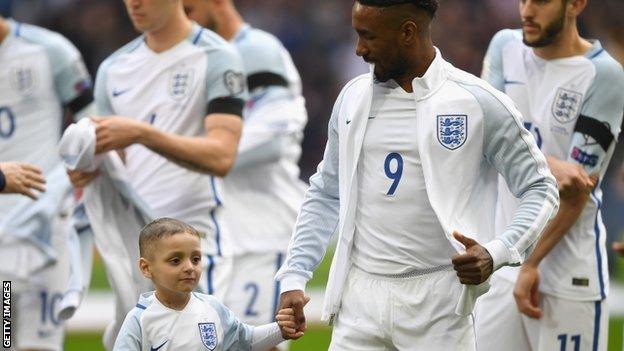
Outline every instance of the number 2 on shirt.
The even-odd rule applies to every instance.
[[[393,181],[386,195],[388,196],[392,196],[394,195],[399,184],[402,176],[403,168],[403,160],[402,156],[398,153],[391,153],[387,155],[384,163],[384,167],[385,175]],[[393,167],[392,166],[393,163],[396,163],[396,167]],[[392,167],[396,170],[392,171]]]

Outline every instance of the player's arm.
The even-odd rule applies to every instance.
[[[497,89],[504,92],[505,86],[505,80],[504,76],[502,55],[503,47],[514,35],[512,31],[508,29],[504,29],[495,34],[490,43],[483,61],[483,66],[481,76],[481,78],[485,80]]]
[[[339,120],[338,112],[342,101],[343,91],[335,103],[328,127],[328,138],[323,159],[318,166],[317,171],[310,179],[310,186],[306,192],[296,223],[294,233],[291,239],[286,260],[277,273],[276,278],[280,283],[281,291],[279,309],[294,308],[297,330],[303,332],[306,326],[303,308],[307,302],[304,292],[307,281],[312,278],[312,272],[317,268],[325,254],[329,241],[337,228],[339,220],[338,148],[339,142],[338,126]]]
[[[242,127],[241,115],[243,110],[241,106],[240,114],[226,113],[213,113],[207,116],[204,121],[205,136],[201,137],[188,137],[164,132],[146,123],[136,123],[136,127],[127,133],[135,133],[134,139],[136,143],[142,144],[181,166],[198,172],[211,174],[224,177],[232,167],[236,158],[237,149]],[[97,119],[96,137],[97,142],[96,153],[118,148],[111,141],[111,134],[118,130],[110,125],[116,122],[115,118]],[[242,100],[232,102],[242,106]]]
[[[29,197],[33,199],[37,198],[32,190],[45,191],[45,180],[42,172],[40,168],[36,166],[24,163],[16,162],[2,162],[0,165],[0,193],[11,194],[21,194]]]
[[[481,103],[486,115],[484,119],[484,155],[489,163],[501,174],[510,190],[519,201],[518,207],[512,218],[510,223],[502,233],[498,233],[497,238],[483,245],[492,257],[494,270],[506,265],[520,265],[523,260],[522,254],[537,238],[552,217],[556,213],[559,201],[556,181],[550,172],[545,158],[538,148],[534,139],[527,130],[523,127],[520,114],[508,97],[501,94],[496,98],[491,95],[481,95]]]
[[[278,87],[273,87],[260,92],[255,92],[254,96],[268,96],[273,100],[264,103],[261,107],[248,109],[238,150],[238,155],[233,169],[242,170],[259,165],[274,163],[279,161],[284,154],[293,151],[285,149],[291,145],[291,140],[301,140],[303,133],[303,129],[307,120],[307,115],[302,97],[294,97],[286,88]],[[254,105],[261,104],[262,98],[256,100],[252,96],[251,101],[259,101]]]
[[[137,307],[128,312],[115,341],[113,351],[142,351],[142,341],[140,321]]]

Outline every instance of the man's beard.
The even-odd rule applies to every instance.
[[[539,48],[547,46],[555,42],[556,39],[563,29],[565,22],[565,6],[563,6],[562,10],[557,18],[547,26],[543,29],[543,34],[535,40],[531,42],[527,41],[526,37],[523,32],[523,43],[528,46],[536,48]]]
[[[380,71],[379,69],[380,65],[376,65],[375,72],[375,78],[381,82],[385,82],[392,79],[396,80],[404,75],[408,70],[407,65],[407,61],[401,58],[397,58],[392,64],[390,68]]]

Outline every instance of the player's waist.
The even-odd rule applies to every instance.
[[[435,273],[442,272],[452,271],[453,269],[452,264],[436,266],[432,267],[424,268],[413,269],[403,273],[393,274],[388,274],[374,273],[368,272],[365,268],[361,267],[354,263],[352,263],[352,268],[362,274],[374,279],[388,280],[405,279],[411,279],[418,278],[430,275]]]

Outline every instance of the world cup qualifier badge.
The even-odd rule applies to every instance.
[[[246,86],[246,82],[244,74],[240,72],[236,72],[231,70],[227,70],[223,75],[224,83],[228,90],[231,95],[237,95],[243,93]]]
[[[439,142],[446,148],[450,150],[455,150],[462,146],[465,142],[467,138],[467,115],[437,115],[437,137]]]
[[[198,323],[199,330],[201,339],[203,344],[208,350],[212,351],[216,349],[218,343],[217,334],[215,323]]]
[[[579,114],[583,96],[581,93],[562,88],[558,88],[552,107],[552,112],[555,119],[561,123],[567,123],[576,119]]]

